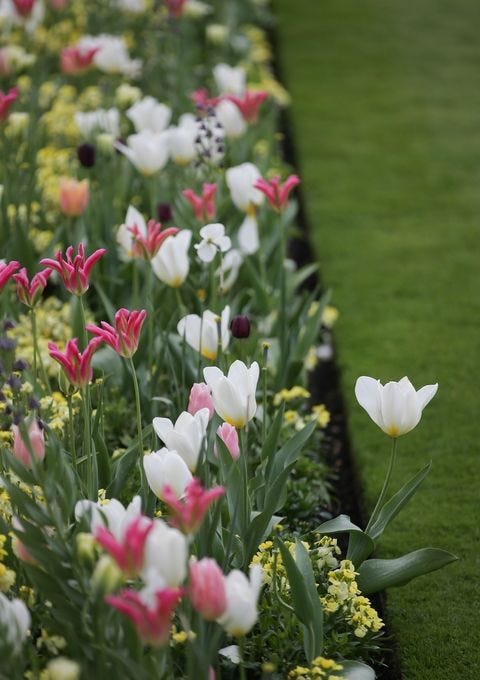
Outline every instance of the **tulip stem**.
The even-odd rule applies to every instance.
[[[387,472],[381,492],[369,521],[365,530],[365,533],[368,533],[370,529],[376,520],[387,492],[391,477],[395,461],[396,453],[396,447],[397,439],[395,436],[392,440],[392,446],[389,464]]]
[[[69,417],[69,433],[71,453],[74,471],[78,470],[77,469],[77,458],[75,437],[74,422],[73,414],[72,395],[68,394],[67,398]]]
[[[38,340],[38,333],[35,310],[32,306],[30,311],[33,342],[33,366],[34,394],[37,386],[37,359],[45,386],[51,394],[51,391],[49,379],[44,366],[39,347]]]
[[[278,227],[280,234],[279,263],[280,283],[280,298],[279,321],[280,358],[279,367],[279,373],[280,381],[278,381],[278,389],[284,388],[284,384],[287,367],[287,328],[286,305],[286,275],[285,268],[286,246],[286,237],[285,228],[280,217]]]
[[[87,483],[88,497],[92,500],[96,501],[98,492],[98,471],[96,468],[97,463],[95,454],[92,450],[91,425],[91,414],[90,391],[89,384],[82,389],[82,411],[84,423],[84,452],[86,460],[87,470],[87,476],[86,474]]]
[[[141,410],[140,395],[137,377],[132,357],[129,357],[128,362],[132,378],[134,387],[136,411],[139,457],[139,463],[143,500],[145,505],[147,502],[149,493],[149,489],[144,470],[143,465],[144,446],[143,439],[143,432]]]

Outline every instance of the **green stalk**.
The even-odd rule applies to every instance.
[[[98,472],[96,468],[96,457],[92,448],[91,417],[90,389],[88,384],[82,390],[82,412],[84,424],[84,452],[86,460],[87,470],[86,477],[88,496],[91,500],[97,500],[98,490]]]
[[[395,461],[396,453],[396,446],[397,438],[394,437],[392,440],[392,447],[389,464],[386,476],[383,485],[381,492],[369,521],[365,530],[365,534],[369,532],[369,530],[376,520],[378,513],[380,510],[386,494],[390,481]]]
[[[262,402],[263,406],[262,421],[262,447],[264,447],[266,439],[266,429],[267,407],[267,368],[268,354],[269,344],[264,342],[263,347],[263,355],[262,378]]]
[[[73,467],[76,472],[77,469],[77,456],[75,439],[74,422],[73,416],[72,395],[68,394],[67,398],[69,417],[69,434],[71,453],[72,457]]]
[[[38,342],[38,331],[37,327],[35,310],[32,306],[30,310],[31,325],[33,344],[33,366],[34,394],[37,386],[38,374],[38,366],[39,364],[43,380],[46,388],[51,392],[50,383],[41,355]]]
[[[279,264],[280,278],[280,298],[279,321],[280,358],[280,369],[279,374],[280,380],[278,384],[279,388],[284,387],[284,382],[287,365],[287,321],[286,298],[286,275],[285,268],[286,246],[286,235],[284,226],[280,217],[278,226],[280,233]]]
[[[147,504],[149,493],[149,488],[145,473],[143,466],[144,445],[143,438],[143,433],[140,396],[138,381],[132,357],[128,357],[128,361],[130,370],[132,377],[134,387],[136,411],[139,457],[139,463],[143,501],[145,506]]]

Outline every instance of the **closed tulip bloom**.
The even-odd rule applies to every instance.
[[[245,426],[247,422],[253,418],[257,407],[255,394],[259,375],[259,366],[256,361],[248,368],[241,360],[237,360],[230,366],[227,377],[218,367],[204,367],[204,376],[206,383],[211,386],[214,405],[217,413],[224,421],[237,428]]]
[[[156,133],[145,129],[144,131],[131,135],[127,139],[127,146],[117,141],[115,144],[115,148],[127,157],[140,173],[146,176],[150,176],[154,174],[164,167],[167,163],[169,158],[169,135],[168,131]]]
[[[151,264],[155,274],[161,281],[172,287],[179,287],[185,280],[188,275],[190,263],[188,255],[192,233],[190,230],[181,230],[174,235],[170,236],[163,242],[162,246],[151,261]]]
[[[95,166],[96,154],[96,149],[94,145],[89,143],[82,143],[77,148],[77,157],[80,163],[83,167],[88,168]]]
[[[17,296],[22,303],[31,308],[38,302],[47,284],[48,277],[50,276],[52,270],[48,268],[34,275],[29,282],[27,268],[23,268],[16,274],[12,276],[17,285]]]
[[[176,494],[179,498],[184,495],[187,486],[193,478],[191,473],[187,465],[181,456],[175,451],[164,448],[143,457],[143,464],[148,483],[151,489],[156,496],[161,499],[163,488],[167,485],[173,488]]]
[[[173,611],[182,597],[182,590],[178,588],[167,588],[159,586],[154,589],[148,586],[139,592],[133,589],[123,589],[119,595],[110,595],[105,598],[106,602],[131,620],[142,642],[157,647],[167,645],[169,640]]]
[[[185,580],[187,573],[188,543],[186,536],[178,530],[169,526],[162,519],[155,519],[153,528],[148,535],[144,551],[144,560],[142,572],[142,577],[147,581],[161,578],[167,586],[172,587],[178,586]]]
[[[0,89],[0,121],[6,119],[9,114],[10,108],[19,95],[19,90],[16,88],[11,88],[6,94]]]
[[[247,129],[247,125],[241,112],[234,102],[223,98],[215,108],[215,111],[218,118],[224,129],[225,133],[228,138],[235,139],[243,135]]]
[[[159,133],[165,130],[170,122],[171,114],[171,109],[164,104],[159,102],[154,98],[150,96],[146,96],[141,100],[137,102],[127,110],[126,114],[129,119],[133,122],[136,132],[149,131],[153,133]]]
[[[214,416],[214,408],[211,393],[211,388],[205,383],[194,383],[190,391],[189,400],[187,410],[189,413],[193,415],[202,409],[207,408],[209,413],[209,420]]]
[[[372,419],[385,433],[395,438],[412,430],[420,421],[423,409],[427,405],[437,392],[438,384],[427,385],[416,391],[407,377],[403,377],[398,383],[393,381],[383,385],[379,381],[370,377],[362,376],[356,382],[355,391],[356,397],[359,403],[367,412]]]
[[[159,417],[153,418],[153,427],[158,437],[162,440],[169,450],[173,450],[177,452],[185,462],[191,472],[195,471],[200,453],[204,440],[209,419],[209,412],[206,408],[200,410],[193,415],[185,411],[181,413],[174,424],[167,418]]]
[[[61,71],[66,74],[72,75],[86,71],[93,63],[94,57],[99,48],[97,47],[88,48],[79,46],[64,47],[60,53],[60,63]]]
[[[263,575],[263,571],[260,565],[253,565],[250,569],[249,580],[244,573],[238,570],[232,570],[225,578],[225,582],[227,601],[227,607],[222,616],[217,619],[218,621],[229,634],[237,637],[241,637],[249,632],[256,622],[258,618],[257,603],[262,584]]]
[[[38,461],[43,461],[45,454],[44,430],[34,418],[27,427],[28,441],[25,441],[18,425],[12,425],[13,439],[13,455],[27,467],[30,468],[33,466],[32,455]]]
[[[217,428],[216,433],[219,438],[223,441],[233,459],[236,460],[239,458],[240,454],[239,438],[235,427],[226,422]]]
[[[178,334],[194,349],[207,359],[212,361],[216,359],[219,347],[219,325],[220,327],[221,342],[222,352],[227,350],[230,338],[229,326],[230,312],[230,308],[227,304],[220,317],[210,310],[205,310],[201,316],[194,314],[190,314],[184,317],[178,322],[177,329]]]
[[[198,561],[190,561],[189,576],[190,584],[188,590],[189,597],[195,610],[200,613],[205,620],[209,621],[213,621],[221,617],[225,611],[227,604],[225,584],[225,576],[216,561],[210,558],[204,558]]]
[[[233,337],[237,339],[241,339],[248,338],[250,334],[250,321],[248,315],[237,315],[232,319],[230,327]]]
[[[263,203],[264,199],[264,195],[259,189],[255,187],[256,182],[261,178],[260,172],[256,166],[250,162],[246,162],[239,165],[231,167],[226,170],[226,182],[230,192],[231,198],[236,207],[240,210],[247,213]]]
[[[201,195],[196,195],[192,189],[183,190],[182,194],[188,201],[192,205],[196,219],[203,222],[209,221],[214,218],[216,213],[215,198],[217,187],[217,183],[204,183],[202,187],[202,191]]]
[[[86,179],[79,181],[72,178],[60,178],[59,206],[62,213],[69,217],[76,217],[82,215],[88,204],[90,195],[89,190],[89,181]]]
[[[119,567],[127,578],[132,578],[138,575],[143,566],[145,545],[148,535],[153,529],[154,525],[152,520],[142,515],[138,515],[126,526],[122,536],[118,539],[114,533],[102,526],[98,527],[95,533],[95,537],[97,541],[113,558]]]
[[[215,66],[213,70],[213,74],[215,82],[221,94],[230,94],[240,96],[244,93],[246,86],[246,70],[242,67],[233,67],[224,63],[220,63]]]

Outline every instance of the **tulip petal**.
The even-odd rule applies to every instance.
[[[438,389],[438,383],[430,385],[427,385],[421,388],[417,392],[417,397],[419,405],[422,410],[431,400],[435,395]]]
[[[366,411],[372,420],[382,429],[384,429],[384,425],[381,410],[381,400],[380,391],[381,387],[379,381],[373,378],[365,376],[362,376],[357,379],[355,387],[355,394],[358,402]]]

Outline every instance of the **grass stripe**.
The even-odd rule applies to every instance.
[[[459,563],[389,593],[389,609],[402,651],[403,674],[406,680],[433,680],[458,677],[476,679],[480,673],[478,586],[480,532],[478,527],[479,481],[480,332],[480,105],[478,28],[480,24],[480,4],[475,0],[416,0],[415,4],[383,0],[276,0],[283,67],[293,100],[292,112],[310,220],[323,275],[341,312],[336,334],[355,452],[363,469],[368,507],[372,508],[387,466],[389,443],[354,401],[353,388],[357,375],[373,375],[385,381],[408,375],[416,387],[438,381],[441,387],[416,430],[400,440],[394,483],[398,486],[433,458],[433,471],[420,493],[387,532],[380,555],[388,558],[429,544],[450,550],[459,556]]]

